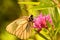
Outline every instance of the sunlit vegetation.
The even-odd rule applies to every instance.
[[[12,35],[6,31],[6,27],[10,23],[16,19],[23,16],[28,16],[32,14],[34,16],[34,18],[39,16],[41,12],[44,15],[50,14],[54,25],[54,29],[52,29],[51,25],[47,22],[47,24],[50,31],[47,30],[47,29],[42,28],[42,30],[40,32],[32,36],[32,38],[29,38],[28,40],[45,40],[45,38],[44,37],[48,38],[49,40],[60,40],[60,0],[0,0],[0,40],[21,40],[19,38],[13,35]],[[39,35],[39,33],[43,34],[43,36]],[[43,36],[45,36],[43,37]]]

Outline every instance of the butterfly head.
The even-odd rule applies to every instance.
[[[33,16],[32,14],[29,18],[29,21],[33,21]]]

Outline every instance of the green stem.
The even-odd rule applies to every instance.
[[[42,34],[35,30],[40,36],[47,40],[50,40],[47,38]]]

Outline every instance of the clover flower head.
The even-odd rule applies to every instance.
[[[45,21],[49,21],[50,24],[53,25],[52,18],[51,19],[50,15],[42,15],[42,12],[36,19],[35,17],[33,21],[34,23],[34,28],[37,28],[39,32],[42,28],[44,28],[48,29],[47,22]]]

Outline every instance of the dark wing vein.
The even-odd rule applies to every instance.
[[[27,32],[28,32],[30,36],[31,32],[31,24],[28,22],[27,26],[25,28],[21,33],[20,36],[21,36],[25,34],[24,33],[25,29],[27,31],[26,34],[27,37]],[[23,36],[23,40],[24,38],[24,36]]]

